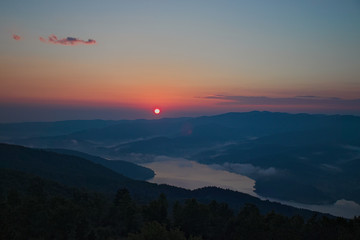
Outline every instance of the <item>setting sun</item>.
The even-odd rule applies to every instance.
[[[161,113],[159,112],[161,112],[159,108],[155,108],[154,111],[154,113],[157,115]]]

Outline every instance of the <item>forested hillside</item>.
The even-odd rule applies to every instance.
[[[267,213],[273,210],[287,216],[292,216],[298,214],[308,218],[312,216],[314,212],[295,208],[273,202],[263,201],[247,194],[213,187],[191,190],[165,185],[159,185],[131,179],[117,173],[101,165],[79,157],[67,155],[36,149],[27,148],[20,146],[4,144],[0,144],[0,168],[10,169],[41,177],[70,187],[74,187],[87,190],[93,192],[100,192],[111,198],[119,188],[127,188],[137,202],[146,203],[157,198],[162,193],[166,194],[169,201],[173,202],[178,201],[183,201],[189,198],[195,198],[202,202],[207,203],[213,200],[228,203],[232,209],[237,210],[249,203],[256,205],[262,213]],[[10,181],[10,186],[16,180]]]
[[[104,195],[66,187],[40,178],[10,170],[1,170],[2,189],[11,187],[5,191],[1,191],[0,200],[0,239],[117,239],[140,240],[182,240],[189,239],[196,240],[207,239],[211,240],[226,239],[317,239],[360,239],[360,218],[350,220],[313,215],[310,219],[306,220],[298,215],[288,217],[272,212],[262,215],[255,205],[247,204],[238,211],[234,211],[225,203],[220,203],[215,201],[205,204],[194,199],[188,199],[182,202],[169,203],[165,194],[160,194],[158,198],[146,204],[141,204],[135,201],[127,189],[123,188],[118,190],[112,199],[104,196]]]

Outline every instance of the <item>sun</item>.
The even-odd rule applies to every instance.
[[[161,111],[160,110],[159,108],[155,108],[154,110],[154,114],[159,115]]]

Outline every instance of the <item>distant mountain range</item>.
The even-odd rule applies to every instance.
[[[60,135],[69,134],[73,132],[96,128],[101,128],[112,125],[116,124],[120,121],[91,120],[70,120],[68,121],[46,122],[36,122],[14,123],[0,123],[0,140],[15,138],[27,138],[34,137],[53,136]]]
[[[295,114],[264,112],[248,112],[246,113],[230,113],[208,117],[161,119],[156,120],[90,121],[79,121],[44,123],[36,123],[36,129],[30,123],[0,124],[1,136],[4,142],[39,148],[58,148],[75,150],[111,159],[119,159],[137,163],[153,161],[158,156],[162,155],[190,159],[221,169],[245,175],[256,180],[256,193],[263,196],[311,204],[323,204],[332,203],[340,199],[350,200],[360,203],[360,130],[360,117],[343,115],[327,115]]]

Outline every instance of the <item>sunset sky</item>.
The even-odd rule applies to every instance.
[[[190,0],[172,1],[130,0],[126,1],[114,0],[101,1],[85,0],[72,1],[26,0],[1,0],[0,8],[0,122],[78,119],[119,119],[154,118],[153,109],[159,106],[162,117],[196,116],[237,111],[263,110],[289,112],[360,114],[360,2],[356,0],[311,0],[297,1],[281,0],[235,1]]]

